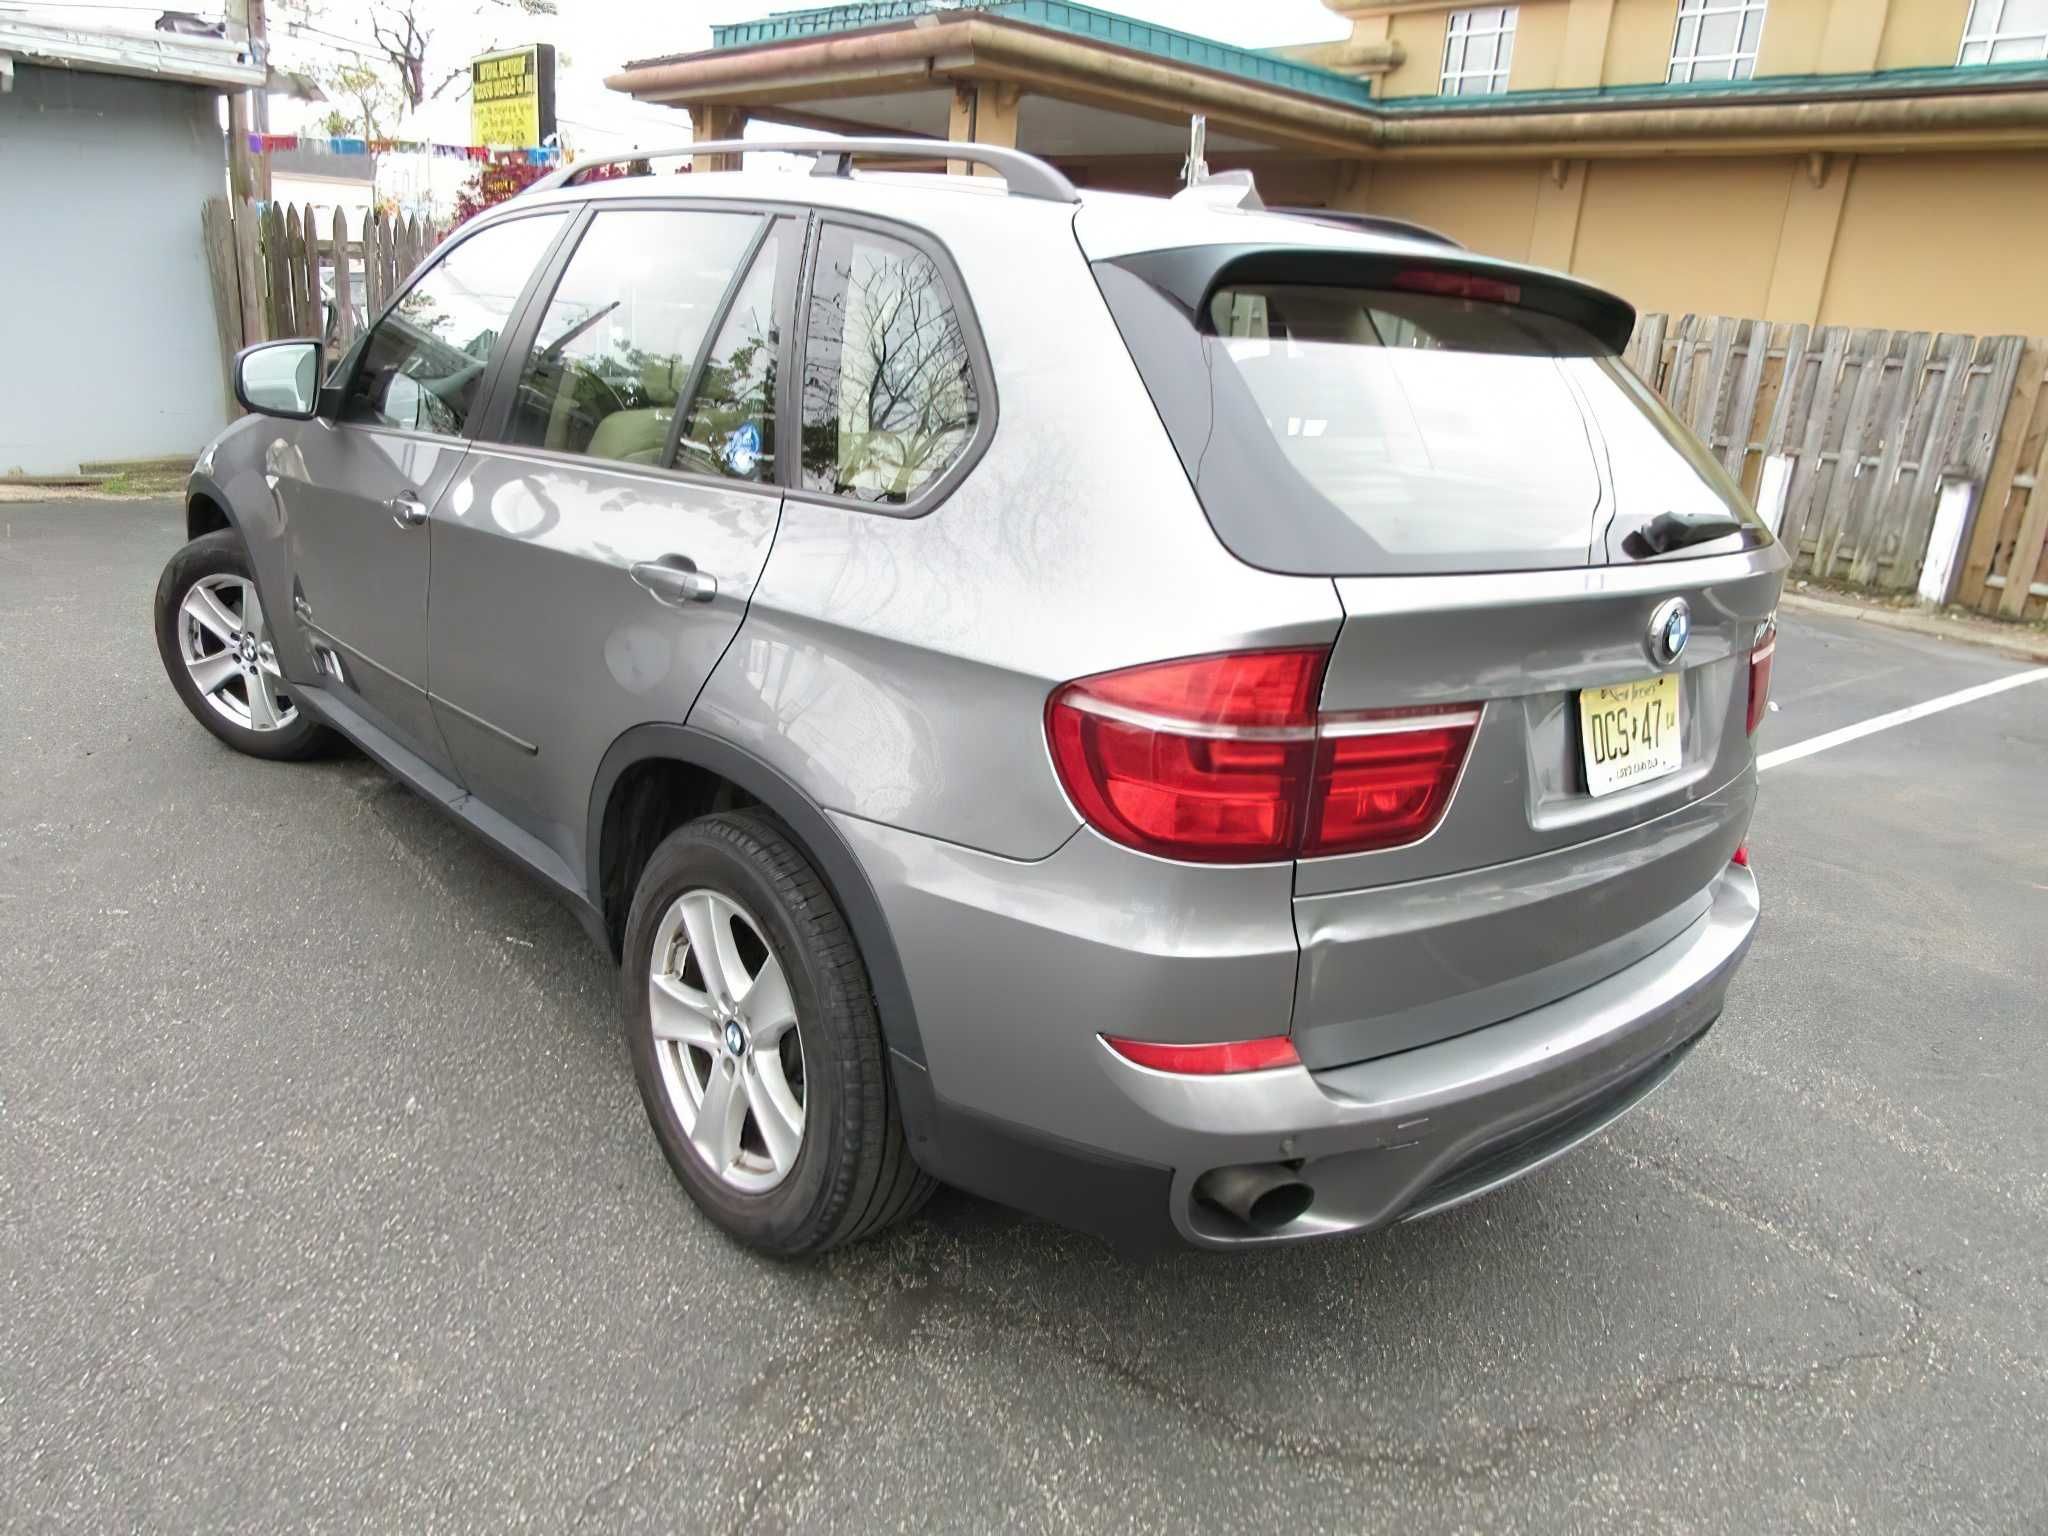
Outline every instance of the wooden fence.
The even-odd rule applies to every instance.
[[[225,381],[235,352],[258,341],[319,336],[335,353],[352,342],[359,326],[382,310],[411,271],[437,243],[440,234],[424,220],[394,218],[384,213],[357,217],[354,234],[342,209],[323,220],[311,209],[213,198],[202,206],[202,231],[212,285]]]
[[[1934,559],[1932,597],[2013,619],[2048,613],[2048,490],[2036,490],[2048,477],[2048,339],[1790,325],[1721,316],[1642,315],[1626,356],[1630,364],[1704,440],[1752,496],[1765,489],[1766,461],[1779,461],[1769,500],[1781,503],[1778,532],[1795,555],[1795,571],[1879,590],[1920,591],[1924,567]],[[1975,487],[1967,514],[1948,523],[1937,516],[1957,486]]]

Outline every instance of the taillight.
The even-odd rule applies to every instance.
[[[1750,657],[1747,720],[1747,732],[1752,735],[1757,731],[1767,710],[1772,676],[1772,666],[1777,635],[1774,617],[1766,621],[1759,633]]]
[[[1731,858],[1731,864],[1747,868],[1749,864],[1749,858],[1745,842],[1739,844]]]
[[[1318,719],[1316,707],[1327,651],[1291,648],[1200,657],[1131,668],[1070,682],[1054,692],[1047,707],[1047,733],[1056,770],[1075,806],[1091,826],[1118,843],[1165,857],[1198,862],[1246,863],[1383,848],[1417,840],[1434,828],[1448,802],[1480,713],[1476,706],[1368,712]]]
[[[1322,722],[1305,856],[1363,851],[1414,842],[1433,830],[1448,803],[1480,714],[1475,706],[1454,706],[1421,710],[1393,710],[1324,718]]]
[[[1319,648],[1241,653],[1160,663],[1085,678],[1054,691],[1048,706],[1047,729],[1056,768],[1076,807],[1090,824],[1117,842],[1162,856],[1206,862],[1256,862],[1288,857],[1298,845],[1315,749],[1314,708],[1327,653]]]

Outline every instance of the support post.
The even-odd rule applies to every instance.
[[[1021,89],[1015,83],[971,80],[955,82],[947,135],[950,141],[1016,148]],[[984,174],[997,174],[986,168],[972,167],[970,161],[948,160],[948,174],[968,174],[972,169]]]
[[[691,104],[689,108],[693,140],[703,142],[737,140],[744,137],[749,115],[745,107],[717,104]],[[717,154],[692,159],[692,170],[708,172],[740,169],[744,158],[736,154]]]

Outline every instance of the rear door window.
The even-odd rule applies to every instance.
[[[667,465],[678,400],[763,219],[754,214],[646,209],[613,209],[597,212],[577,245],[547,306],[520,375],[506,434],[508,443],[626,463]]]
[[[778,280],[782,272],[784,240],[772,235],[760,249],[730,305],[697,382],[680,435],[678,466],[701,473],[754,482],[771,482],[775,477],[775,411],[779,336],[776,314]]]
[[[515,218],[480,229],[449,247],[379,322],[365,342],[341,416],[345,421],[453,436],[466,435],[492,353],[533,273],[562,230],[564,213]]]
[[[827,224],[822,231],[807,308],[801,399],[801,484],[809,490],[892,506],[910,502],[964,454],[974,438],[982,409],[963,323],[935,259],[908,243],[864,228]]]

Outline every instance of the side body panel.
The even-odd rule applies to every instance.
[[[430,551],[428,529],[396,519],[393,504],[403,497],[430,508],[445,488],[464,452],[460,442],[413,433],[315,419],[301,423],[275,423],[289,448],[270,452],[270,467],[285,547],[286,609],[271,613],[274,628],[303,626],[341,656],[341,678],[329,680],[393,737],[444,772],[454,772],[428,700],[427,618]]]
[[[780,494],[775,488],[690,482],[655,471],[479,444],[467,459],[432,517],[435,570],[430,620],[436,714],[465,782],[506,816],[580,869],[592,784],[606,749],[627,729],[647,721],[681,722],[742,620],[774,535]],[[709,602],[664,602],[633,580],[634,564],[683,557],[717,584]]]
[[[984,456],[934,511],[909,516],[792,492],[744,630],[701,697],[690,722],[778,766],[825,808],[1016,859],[1044,858],[1079,826],[1047,758],[1041,714],[1052,686],[1077,676],[1174,655],[1331,641],[1343,615],[1328,579],[1266,575],[1238,562],[1216,542],[1071,234],[1071,209],[1010,202],[992,219],[980,197],[946,198],[926,223],[956,264],[994,373],[981,402],[997,419]],[[1028,299],[1018,290],[1018,273],[1031,273]]]

